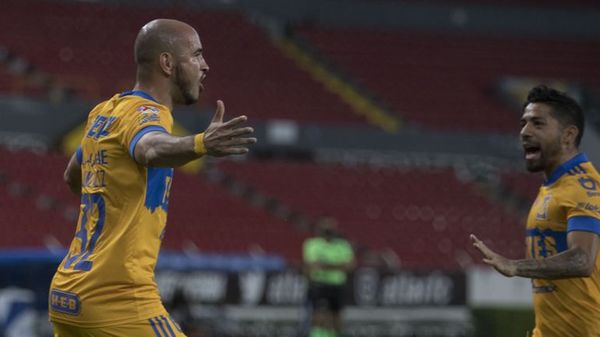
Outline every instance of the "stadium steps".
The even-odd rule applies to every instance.
[[[575,82],[590,88],[600,88],[599,71],[595,66],[600,53],[600,44],[589,41],[550,39],[539,39],[523,37],[507,37],[400,31],[374,31],[355,29],[340,29],[307,25],[294,28],[294,33],[308,41],[354,79],[382,98],[392,107],[391,111],[399,113],[405,120],[433,130],[450,131],[509,133],[517,130],[518,109],[510,109],[496,99],[498,80],[508,76],[535,78],[542,82],[557,79]]]
[[[401,127],[402,123],[401,119],[396,117],[375,101],[368,96],[363,94],[364,89],[361,90],[344,79],[329,66],[319,60],[314,51],[307,47],[305,43],[301,43],[292,37],[281,39],[277,44],[278,46],[285,55],[295,61],[298,67],[309,73],[314,80],[321,83],[325,89],[336,95],[343,101],[350,106],[355,114],[365,117],[368,122],[388,132],[396,132]]]
[[[205,106],[212,105],[218,99],[223,99],[230,114],[246,114],[253,120],[287,119],[302,123],[365,126],[370,126],[363,117],[352,113],[350,107],[335,95],[325,90],[305,72],[299,68],[275,46],[269,36],[240,12],[233,10],[192,10],[181,7],[156,8],[151,6],[118,6],[105,3],[53,2],[34,0],[3,0],[0,20],[6,23],[7,28],[0,31],[0,41],[16,54],[25,58],[40,69],[52,74],[75,89],[78,97],[94,101],[131,88],[135,75],[135,65],[132,56],[132,46],[138,31],[142,25],[157,17],[169,17],[192,23],[199,33],[206,51],[207,61],[211,68],[200,104]],[[40,9],[32,12],[32,6]]]

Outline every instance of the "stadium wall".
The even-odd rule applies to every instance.
[[[349,306],[344,315],[347,322],[346,336],[366,337],[389,336],[511,336],[517,331],[522,332],[531,327],[531,306],[530,283],[524,279],[505,279],[488,268],[478,267],[464,272],[448,272],[440,270],[408,270],[388,271],[362,267],[354,273],[347,291]],[[157,268],[157,279],[163,300],[175,317],[185,311],[209,333],[203,336],[267,336],[294,337],[302,330],[305,317],[306,280],[298,270],[288,268],[276,257],[206,255],[189,256],[172,253],[162,253]],[[46,313],[47,303],[47,286],[64,252],[53,252],[42,250],[21,250],[0,252],[0,314],[0,337],[45,337],[51,335]],[[506,324],[509,317],[519,318]],[[215,320],[215,314],[223,317]]]

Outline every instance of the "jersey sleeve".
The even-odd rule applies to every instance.
[[[76,150],[75,152],[77,161],[78,164],[81,165],[83,161],[83,151],[81,145],[79,145]]]
[[[566,207],[567,223],[567,231],[581,231],[592,232],[600,235],[600,199],[597,189],[600,186],[596,180],[587,176],[580,176],[575,183],[567,187],[566,195],[564,201]]]
[[[120,130],[121,135],[120,140],[122,144],[127,150],[131,157],[133,158],[136,145],[141,138],[146,134],[150,132],[158,132],[171,133],[173,122],[172,117],[169,111],[160,105],[144,104],[138,104],[133,106],[127,117],[121,125]]]

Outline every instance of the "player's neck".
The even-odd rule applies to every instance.
[[[544,170],[544,179],[547,180],[552,174],[556,169],[574,157],[579,153],[579,149],[575,148],[568,151],[564,151],[561,155],[559,155],[555,161]]]
[[[158,103],[167,107],[172,111],[173,105],[172,98],[168,89],[163,89],[156,85],[152,85],[146,84],[138,80],[134,86],[133,90],[139,90],[144,92],[148,94],[154,98]]]

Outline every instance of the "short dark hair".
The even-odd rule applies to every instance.
[[[577,127],[579,131],[575,141],[576,148],[578,147],[584,132],[585,122],[582,109],[578,103],[571,97],[564,93],[544,85],[538,85],[529,91],[526,102],[523,105],[523,111],[529,103],[543,103],[549,105],[553,108],[553,117],[557,119],[563,126],[573,125]]]

